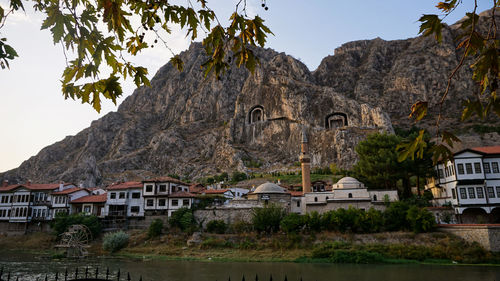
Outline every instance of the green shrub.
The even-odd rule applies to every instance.
[[[304,218],[305,224],[308,230],[312,232],[317,232],[321,231],[322,227],[322,222],[320,214],[316,211],[314,211],[306,214]]]
[[[305,222],[304,217],[298,214],[294,213],[290,213],[283,218],[280,224],[282,230],[286,233],[299,233],[303,228],[305,224]]]
[[[193,232],[196,228],[196,222],[193,215],[192,210],[185,207],[183,207],[173,212],[170,218],[169,219],[169,223],[171,227],[176,227],[183,231],[184,232]]]
[[[163,226],[163,221],[159,219],[155,219],[150,225],[148,231],[148,238],[152,238],[160,236],[162,232]]]
[[[382,262],[384,258],[381,254],[364,251],[340,250],[335,250],[329,258],[329,261],[335,263],[342,263],[365,264],[369,264]]]
[[[103,242],[102,246],[104,250],[114,253],[127,246],[127,245],[129,241],[129,235],[123,231],[119,231],[114,233],[109,233],[104,236]]]
[[[384,212],[385,228],[388,231],[392,231],[405,230],[410,229],[406,218],[409,207],[407,203],[399,201],[400,202],[392,202]]]
[[[284,217],[286,212],[283,208],[277,205],[271,204],[262,208],[254,208],[252,211],[252,221],[254,229],[259,232],[273,233],[278,231],[280,226],[281,221]]]
[[[242,234],[240,233],[245,233],[249,232],[253,230],[253,225],[250,223],[245,221],[239,220],[230,225],[230,231],[233,233]]]
[[[208,221],[206,228],[207,232],[214,233],[222,234],[226,232],[227,228],[227,224],[222,220],[213,220],[209,222]]]
[[[57,236],[67,231],[70,226],[73,225],[80,224],[84,225],[88,227],[91,233],[93,238],[99,237],[102,228],[100,222],[96,216],[90,216],[82,214],[75,214],[69,215],[65,213],[58,213],[54,219],[51,223],[51,227],[56,233]]]
[[[219,239],[211,237],[209,237],[200,244],[200,248],[202,249],[219,248],[228,248],[233,247],[233,244],[230,242],[223,239]]]
[[[424,208],[420,208],[416,206],[413,206],[408,209],[406,217],[411,230],[415,233],[428,232],[432,231],[435,227],[436,223],[433,215],[428,210]]]
[[[241,172],[236,171],[232,173],[231,181],[234,182],[239,182],[247,179],[247,177],[246,173],[242,172]]]

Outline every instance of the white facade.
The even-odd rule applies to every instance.
[[[170,195],[180,192],[189,192],[189,185],[178,180],[173,178],[165,177],[146,181],[143,182],[144,210],[155,213],[165,213],[170,216],[172,212],[177,209],[182,207],[182,201],[180,205],[177,198],[170,198]],[[188,204],[190,208],[192,202]],[[177,203],[176,205],[172,205],[172,203]]]
[[[498,212],[498,214],[494,214],[491,220],[495,221],[499,220],[500,210],[500,150],[494,147],[486,148],[474,148],[461,151],[454,154],[452,161],[448,161],[446,165],[440,164],[435,167],[437,176],[436,179],[429,179],[426,188],[432,191],[434,198],[434,205],[438,206],[451,205],[455,211],[455,214],[459,216],[469,211],[477,211],[482,212],[486,215],[492,214],[492,212]]]
[[[249,190],[244,188],[231,187],[233,188],[229,188],[229,189],[234,197],[234,199],[241,198],[245,195],[249,193]]]
[[[107,199],[104,210],[103,215],[106,216],[115,216],[138,217],[144,217],[144,198],[142,195],[142,186],[138,186],[136,187],[120,188],[116,188],[108,189],[107,194]]]

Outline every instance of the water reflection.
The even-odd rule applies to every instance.
[[[53,277],[56,271],[62,275],[67,268],[71,277],[74,277],[76,267],[79,267],[79,276],[83,277],[86,266],[89,268],[89,275],[93,275],[98,266],[101,277],[107,266],[114,275],[120,268],[124,281],[126,276],[123,272],[130,272],[132,281],[138,281],[141,275],[144,281],[227,281],[231,276],[231,281],[240,281],[244,275],[246,281],[254,281],[257,274],[259,281],[269,281],[271,276],[274,281],[283,281],[286,275],[288,281],[315,281],[351,280],[390,281],[394,280],[403,281],[417,280],[436,281],[451,280],[455,281],[468,280],[500,280],[500,267],[418,265],[357,265],[313,264],[285,263],[255,263],[175,261],[115,259],[89,259],[78,261],[53,261],[47,257],[35,257],[23,254],[4,253],[0,255],[0,267],[12,272],[11,280],[15,280],[19,276],[19,281],[26,281],[44,280],[46,273]],[[116,278],[113,274],[110,278]]]

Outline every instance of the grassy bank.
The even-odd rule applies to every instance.
[[[416,234],[404,232],[392,232],[372,234],[343,234],[331,232],[323,232],[319,234],[301,235],[293,235],[277,234],[269,236],[255,233],[233,234],[203,234],[200,242],[188,247],[186,241],[191,237],[183,233],[175,233],[166,234],[154,239],[148,239],[145,231],[129,231],[130,239],[128,246],[114,255],[124,257],[146,259],[179,260],[260,262],[355,263],[362,264],[385,263],[477,264],[489,264],[500,265],[500,254],[488,252],[475,243],[468,243],[454,236],[443,233],[432,233]],[[0,236],[0,248],[6,250],[30,251],[60,257],[54,249],[57,242],[55,236],[44,233],[35,233],[24,236]],[[102,250],[102,239],[93,241],[89,250],[93,256],[109,256],[110,254]]]

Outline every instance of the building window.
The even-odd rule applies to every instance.
[[[133,213],[139,213],[140,209],[140,207],[138,206],[131,206],[130,212]]]
[[[443,169],[438,169],[438,174],[439,178],[444,178],[444,176]]]
[[[453,164],[452,166],[451,164],[450,169],[452,173],[452,175],[455,175],[455,168]]]
[[[479,162],[475,162],[477,163],[474,163],[474,167],[475,173],[482,173],[481,168],[481,164]]]
[[[495,198],[495,194],[494,189],[493,187],[487,187],[488,197],[489,198]]]
[[[165,184],[161,184],[160,186],[159,184],[159,192],[166,192],[167,190],[166,185]]]
[[[159,199],[159,203],[158,204],[159,206],[164,207],[166,204],[166,200],[164,199]]]
[[[464,188],[460,188],[460,198],[463,199],[467,199],[466,189]]]
[[[119,195],[119,199],[125,199],[125,192],[120,192]]]
[[[484,172],[487,174],[491,173],[490,166],[490,164],[488,163],[483,163],[484,168]]]
[[[377,195],[374,195],[373,197],[373,201],[377,201]]]
[[[88,213],[87,214],[91,213],[91,206],[84,206],[84,213]]]
[[[469,187],[468,189],[469,199],[473,199],[477,198],[475,196],[475,192],[473,187]]]
[[[452,198],[455,199],[456,199],[456,192],[454,188],[452,188]]]
[[[300,207],[300,201],[297,201],[297,207]]]
[[[173,199],[172,202],[172,206],[178,206],[178,200],[177,199]]]
[[[183,199],[183,206],[189,206],[189,199]]]
[[[492,172],[495,173],[499,173],[499,169],[498,162],[493,162],[491,163],[492,167]]]
[[[154,206],[154,200],[152,199],[148,199],[146,204],[147,204],[148,207],[150,207]]]
[[[472,165],[471,163],[466,163],[465,165],[466,169],[466,173],[469,174],[473,174]]]
[[[484,198],[483,188],[482,187],[478,187],[476,188],[477,194],[477,198]]]
[[[352,193],[349,193],[348,196],[348,198],[353,198],[353,197]]]
[[[318,198],[316,197],[314,197],[314,202],[318,202]]]
[[[457,164],[458,174],[464,174],[464,168],[463,164]]]
[[[153,192],[153,185],[146,185],[146,192]]]
[[[500,186],[497,186],[496,188],[497,198],[500,198]]]
[[[138,192],[133,192],[131,196],[133,199],[139,199],[140,197],[140,193]]]
[[[114,193],[110,193],[110,199],[116,199],[116,193],[112,192]]]

